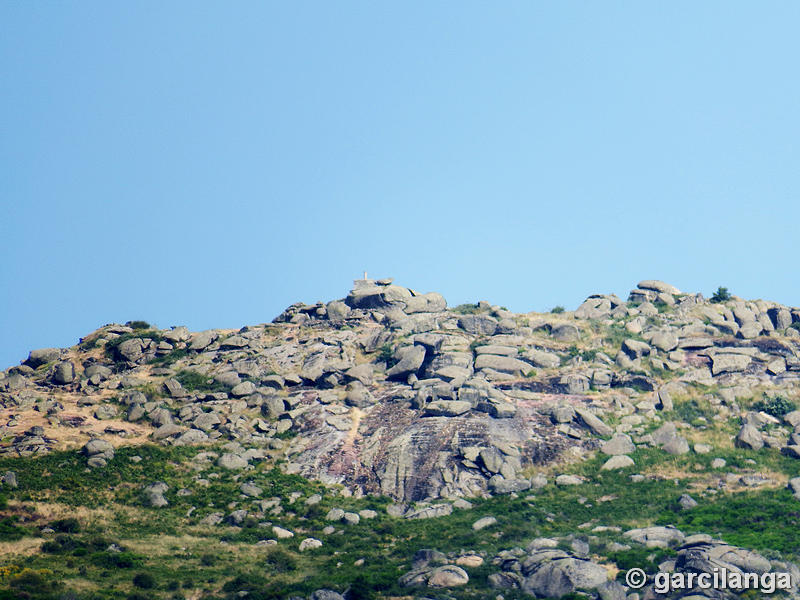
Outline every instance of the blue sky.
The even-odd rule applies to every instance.
[[[404,2],[8,2],[0,3],[0,282],[0,368],[18,363],[32,347],[67,346],[103,324],[142,318],[163,327],[184,324],[195,330],[267,322],[292,302],[340,299],[364,269],[421,291],[439,291],[453,304],[484,299],[519,311],[575,308],[590,292],[626,293],[641,279],[656,278],[708,295],[722,284],[738,295],[800,305],[800,281],[794,273],[798,247],[799,198],[800,80],[797,76],[799,4],[786,2]]]

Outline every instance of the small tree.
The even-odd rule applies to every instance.
[[[712,296],[710,300],[713,303],[719,303],[727,301],[731,299],[732,297],[728,290],[728,288],[719,286],[717,290]]]

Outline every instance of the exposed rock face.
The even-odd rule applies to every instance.
[[[405,502],[476,495],[518,493],[538,485],[527,468],[552,462],[566,452],[578,455],[598,449],[608,457],[603,469],[629,468],[635,447],[653,445],[675,455],[691,451],[688,442],[672,424],[663,425],[647,440],[648,423],[678,408],[689,386],[699,384],[720,389],[710,400],[716,411],[735,418],[739,402],[753,386],[793,387],[800,376],[800,310],[761,301],[711,304],[698,294],[683,294],[670,284],[653,280],[641,281],[626,302],[612,294],[591,295],[574,313],[520,315],[484,302],[450,309],[441,294],[416,292],[387,280],[364,280],[343,299],[290,306],[269,325],[191,333],[184,327],[160,330],[111,325],[90,334],[79,348],[33,350],[23,364],[0,373],[0,407],[11,411],[8,423],[0,424],[1,454],[26,455],[46,452],[52,447],[51,428],[76,426],[75,410],[83,408],[80,419],[98,427],[84,450],[89,465],[98,469],[113,459],[113,437],[143,434],[156,443],[180,445],[228,442],[212,459],[221,468],[246,474],[265,455],[282,458],[285,471],[345,486],[353,493],[382,493]],[[766,423],[747,421],[735,441],[742,448],[777,447],[788,456],[800,456],[800,417],[796,411],[785,416],[783,437],[768,432]],[[34,413],[45,423],[21,433],[17,418]]]
[[[501,552],[492,562],[503,570],[490,576],[489,580],[491,587],[521,589],[534,597],[558,598],[580,591],[592,591],[608,583],[609,572],[602,566],[559,549],[555,548],[555,540],[533,540],[526,552],[514,551]]]

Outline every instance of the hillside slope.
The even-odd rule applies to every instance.
[[[450,308],[439,293],[421,294],[386,280],[363,280],[344,299],[316,305],[293,304],[270,324],[192,333],[182,326],[162,331],[142,322],[103,326],[72,348],[34,350],[23,364],[0,373],[0,534],[0,585],[13,597],[98,596],[290,598],[326,587],[354,598],[412,596],[420,586],[429,597],[561,597],[580,592],[596,598],[626,598],[625,568],[695,572],[719,566],[746,571],[799,573],[794,565],[800,545],[800,416],[796,403],[800,373],[800,310],[768,302],[686,294],[660,281],[641,281],[625,301],[613,295],[593,295],[574,311],[516,314],[484,302]],[[644,597],[692,597],[683,593],[658,596],[652,582]]]

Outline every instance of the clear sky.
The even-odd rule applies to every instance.
[[[0,8],[0,368],[20,362],[33,347],[68,346],[104,323],[144,319],[163,327],[184,324],[195,330],[268,322],[292,302],[341,299],[364,269],[421,291],[439,291],[453,304],[484,299],[520,311],[574,308],[591,292],[626,294],[640,279],[664,279],[684,290],[709,294],[722,284],[740,296],[800,305],[800,279],[796,274],[800,212],[800,80],[798,76],[800,4],[793,2],[203,2],[5,1]]]

